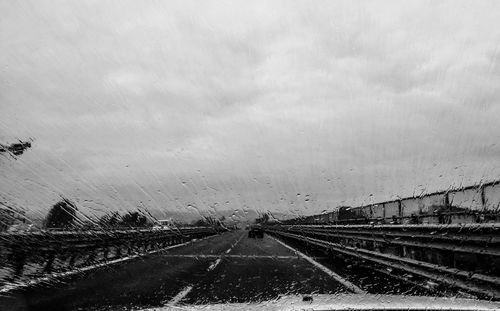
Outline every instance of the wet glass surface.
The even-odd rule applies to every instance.
[[[137,310],[150,308],[249,307],[277,309],[304,304],[331,306],[407,307],[500,308],[500,130],[499,3],[492,1],[417,2],[239,1],[177,2],[135,1],[103,2],[70,0],[62,2],[38,1],[0,2],[0,310]]]

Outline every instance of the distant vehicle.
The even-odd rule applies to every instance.
[[[264,235],[264,233],[262,227],[259,225],[253,225],[255,226],[251,226],[248,233],[248,238],[257,238],[262,239]]]

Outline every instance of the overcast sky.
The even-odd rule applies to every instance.
[[[123,1],[5,1],[0,1],[0,144],[33,137],[33,147],[19,158],[0,157],[0,196],[6,203],[43,214],[63,195],[76,202],[81,209],[91,213],[144,206],[152,211],[165,210],[189,211],[255,208],[297,214],[310,214],[332,209],[341,204],[354,205],[487,180],[500,178],[500,1],[368,1]]]

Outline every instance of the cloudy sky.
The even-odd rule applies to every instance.
[[[282,1],[4,1],[0,1],[0,144],[32,137],[34,147],[17,159],[0,156],[0,200],[42,216],[62,195],[76,202],[83,212],[98,214],[108,210],[127,210],[139,206],[154,211],[244,210],[249,208],[299,214],[310,214],[332,209],[341,204],[355,205],[500,178],[500,2],[496,1]]]

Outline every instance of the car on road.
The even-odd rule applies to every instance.
[[[253,225],[255,226],[251,226],[248,233],[248,238],[257,238],[262,239],[264,235],[264,232],[261,226],[259,225]]]

